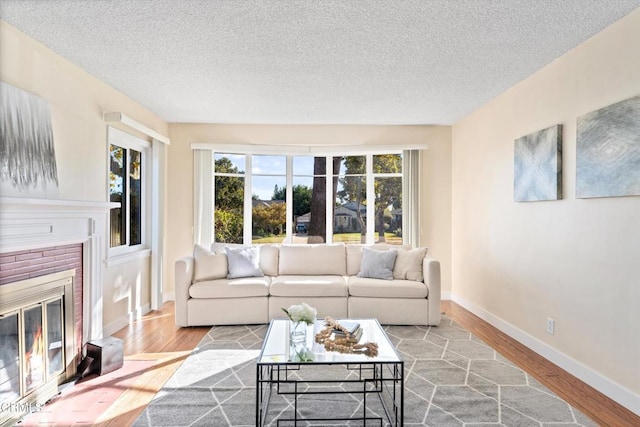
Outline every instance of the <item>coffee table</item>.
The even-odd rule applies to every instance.
[[[268,423],[275,425],[296,425],[302,421],[361,421],[363,425],[382,425],[403,426],[404,406],[404,363],[379,323],[376,319],[339,319],[339,321],[359,322],[364,331],[359,343],[373,342],[378,344],[378,355],[371,357],[358,353],[327,352],[322,344],[315,343],[315,334],[324,328],[322,319],[307,328],[307,348],[312,354],[313,361],[303,362],[290,360],[289,333],[289,319],[274,319],[270,323],[257,363],[256,388],[256,426],[263,426]],[[330,406],[329,402],[336,402],[342,399],[326,400],[326,394],[349,394],[361,397],[361,403],[357,403],[355,410],[347,414],[339,413],[338,406]],[[299,409],[299,399],[306,395],[316,395],[322,410],[302,413]],[[269,404],[274,392],[280,395],[287,395],[290,408],[283,408],[276,414],[269,414]],[[338,366],[344,367],[349,374],[344,376],[345,369],[331,370]],[[334,372],[340,372],[343,376],[336,376]],[[375,410],[370,409],[375,402]]]

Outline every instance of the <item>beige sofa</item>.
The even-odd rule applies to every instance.
[[[376,318],[383,324],[412,325],[438,325],[440,321],[440,263],[426,254],[426,249],[399,248],[388,245],[372,245],[372,249],[398,251],[392,280],[358,277],[362,261],[364,245],[327,244],[323,245],[259,245],[259,266],[265,276],[228,279],[225,249],[222,244],[213,244],[210,252],[197,246],[192,254],[175,262],[175,297],[176,325],[180,327],[206,325],[253,324],[268,323],[269,319],[285,317],[281,309],[304,302],[316,308],[319,317],[330,316],[337,318]]]

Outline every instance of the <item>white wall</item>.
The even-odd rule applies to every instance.
[[[451,178],[451,128],[447,126],[360,126],[328,125],[324,126],[280,125],[217,125],[195,124],[170,124],[171,144],[168,151],[168,198],[167,225],[167,252],[165,272],[168,292],[173,292],[173,265],[176,260],[193,252],[193,158],[190,143],[298,145],[312,145],[413,144],[426,143],[430,148],[423,153],[421,160],[421,170],[423,181],[421,203],[421,245],[428,246],[430,253],[442,262],[443,291],[450,292]]]
[[[576,117],[640,93],[640,13],[640,8],[517,85],[454,125],[452,138],[453,144],[453,227],[453,298],[538,347],[536,348],[640,414],[640,196],[576,200]],[[513,201],[514,139],[555,124],[563,124],[563,201],[517,203]],[[545,330],[547,316],[555,319],[556,335],[548,335]]]
[[[104,307],[103,320],[105,335],[110,335],[126,326],[134,319],[150,310],[151,297],[150,290],[150,258],[147,257],[128,261],[120,264],[110,266],[105,272]]]
[[[164,135],[168,135],[168,125],[156,115],[58,55],[5,22],[0,20],[0,80],[48,100],[50,106],[59,181],[58,199],[95,201],[106,202],[108,193],[107,168],[107,124],[102,120],[105,112],[121,112]],[[104,325],[114,325],[129,317],[130,312],[149,303],[149,263],[147,258],[105,268],[103,319]],[[139,297],[129,300],[123,297],[126,287],[133,289],[140,287]],[[120,128],[137,136],[143,136],[126,128]]]

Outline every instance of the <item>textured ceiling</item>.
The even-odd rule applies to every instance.
[[[384,124],[451,124],[640,6],[640,0],[424,0],[410,1],[216,0],[60,0],[38,1],[0,0],[0,17],[170,122],[239,123]]]

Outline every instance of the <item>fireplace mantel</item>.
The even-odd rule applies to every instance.
[[[83,243],[83,311],[84,315],[83,342],[101,338],[103,329],[102,320],[103,266],[106,250],[105,237],[107,233],[108,216],[110,208],[119,207],[119,203],[68,200],[0,197],[0,254],[10,252],[26,250],[77,243]]]

